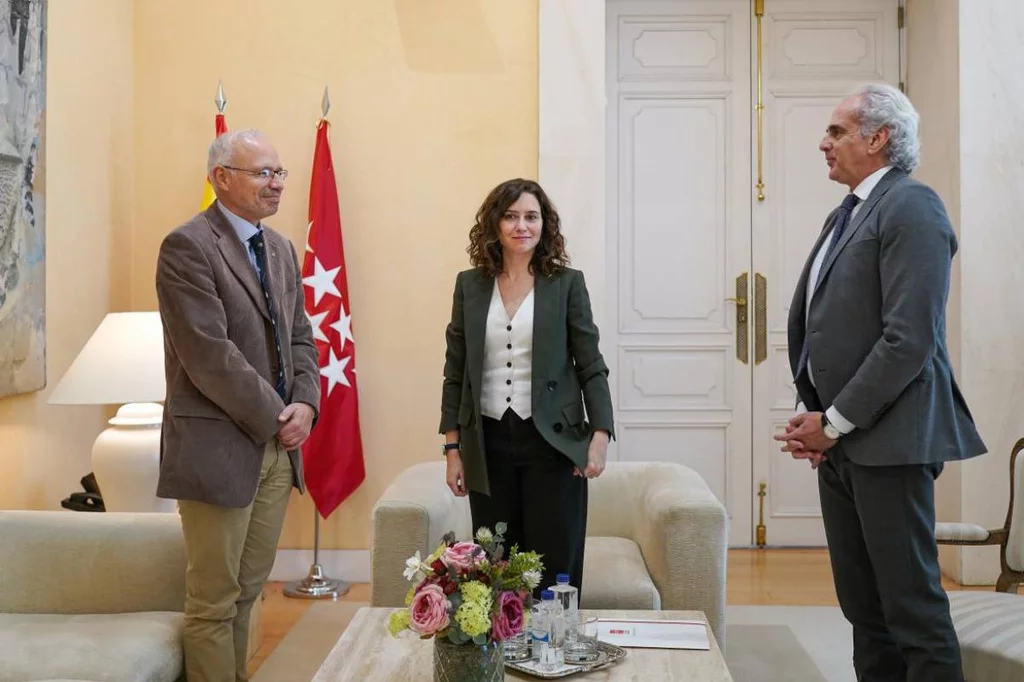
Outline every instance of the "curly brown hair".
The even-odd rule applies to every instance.
[[[539,184],[531,180],[516,178],[502,183],[492,190],[477,211],[476,221],[469,234],[470,243],[467,249],[472,265],[491,277],[495,277],[503,270],[502,249],[499,237],[501,219],[510,206],[524,194],[532,194],[537,200],[541,208],[542,228],[539,242],[530,263],[531,272],[549,277],[570,263],[565,248],[565,240],[560,228],[560,218],[554,206]]]

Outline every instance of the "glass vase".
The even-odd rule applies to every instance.
[[[435,637],[433,658],[434,662],[434,682],[502,682],[505,678],[503,653],[500,643],[492,643],[481,646],[472,644],[456,645],[445,637]]]

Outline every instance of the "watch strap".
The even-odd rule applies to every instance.
[[[842,436],[842,432],[835,425],[831,423],[826,414],[823,412],[821,417],[822,421],[822,428],[825,436],[833,440],[837,440]]]

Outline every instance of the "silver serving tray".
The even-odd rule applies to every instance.
[[[627,650],[612,644],[598,640],[596,646],[598,655],[596,660],[584,663],[567,664],[564,669],[554,672],[548,672],[542,671],[535,667],[535,663],[528,659],[520,661],[506,660],[505,664],[506,668],[513,669],[541,679],[558,679],[581,673],[605,668],[615,664],[627,655]]]

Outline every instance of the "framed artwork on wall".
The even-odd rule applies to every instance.
[[[46,385],[45,358],[45,299],[44,130],[46,15],[46,0],[0,0],[0,397],[39,390]]]

